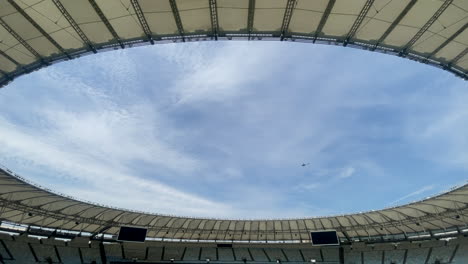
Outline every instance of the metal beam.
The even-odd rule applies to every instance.
[[[183,41],[185,41],[184,34],[185,34],[182,22],[180,16],[177,6],[176,1],[174,0],[169,0],[170,4],[173,14],[178,30],[179,33],[182,38]]]
[[[343,45],[345,46],[348,44],[349,40],[353,38],[363,21],[374,2],[374,0],[367,0],[360,12],[358,16],[354,22],[351,28],[346,37]]]
[[[403,10],[398,16],[387,29],[379,39],[376,44],[375,43],[374,49],[384,41],[388,36],[396,27],[407,14],[415,4],[418,1],[416,0],[411,0],[406,6]]]
[[[317,27],[314,37],[314,38],[313,42],[314,44],[318,37],[322,32],[323,28],[325,25],[336,1],[337,0],[329,0],[329,1],[325,10]]]
[[[210,11],[211,23],[212,29],[212,33],[214,37],[215,40],[218,40],[218,38],[219,24],[218,19],[217,4],[216,0],[209,0]]]
[[[33,55],[37,58],[44,64],[48,64],[36,50],[31,46],[16,32],[1,18],[0,19],[0,25],[2,26],[19,42]]]
[[[250,40],[250,36],[253,30],[254,17],[255,11],[255,0],[249,0],[248,15],[247,26],[247,30],[249,35],[248,39]]]
[[[454,65],[462,58],[467,54],[468,54],[468,48],[465,48],[462,52],[457,55],[449,64],[449,66]]]
[[[93,53],[97,53],[97,51],[91,42],[84,33],[76,22],[71,16],[59,0],[52,0],[52,1],[56,6],[72,27],[82,40],[88,47]]]
[[[283,18],[283,20],[281,30],[281,35],[280,40],[283,41],[288,31],[290,22],[291,20],[295,5],[296,5],[296,0],[288,0]]]
[[[16,65],[16,66],[21,67],[21,64],[13,58],[4,52],[5,51],[0,50],[0,55],[4,57],[9,60]]]
[[[454,0],[445,0],[444,2],[435,13],[424,25],[416,34],[404,47],[402,51],[402,53],[407,53],[407,50],[413,46],[420,38],[432,25],[440,16],[447,8],[453,1]]]
[[[104,14],[101,9],[96,2],[96,0],[89,0],[89,2],[96,12],[100,18],[114,38],[118,42],[122,49],[126,48],[121,40],[121,39],[116,32],[112,26],[109,21]]]
[[[137,0],[131,0],[131,3],[134,9],[141,26],[148,40],[152,44],[154,44],[154,41],[152,37],[152,33],[150,28],[145,17],[140,5],[139,4]]]
[[[464,23],[466,24],[463,26],[458,30],[450,37],[445,41],[430,54],[427,58],[430,58],[437,54],[438,52],[451,42],[468,28],[468,23]]]
[[[65,51],[63,47],[54,40],[48,33],[31,18],[14,0],[8,0],[8,1],[17,11],[19,13],[35,27],[46,39],[50,42],[61,52],[69,59],[71,59],[71,56]]]

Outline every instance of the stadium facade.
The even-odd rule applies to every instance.
[[[206,263],[210,262],[229,263],[303,262],[365,264],[468,263],[468,184],[454,188],[442,194],[413,203],[380,210],[338,216],[273,220],[235,220],[181,217],[163,215],[119,209],[75,199],[35,185],[4,168],[0,170],[0,263],[121,263],[130,262],[153,263]],[[154,44],[212,40],[273,40],[325,44],[352,47],[394,55],[432,65],[464,79],[468,77],[468,1],[462,0],[195,0],[0,0],[0,86],[4,86],[18,77],[54,63],[104,51]],[[148,229],[146,243],[117,242],[116,236],[123,225]],[[311,246],[311,231],[336,229],[340,242],[339,246]]]

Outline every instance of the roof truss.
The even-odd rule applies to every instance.
[[[182,38],[183,41],[185,41],[185,36],[184,38],[185,33],[181,19],[176,2],[175,0],[169,0],[170,4],[173,14],[178,30],[179,33]]]
[[[287,3],[284,14],[283,19],[281,30],[281,34],[280,39],[283,40],[284,40],[286,34],[287,34],[294,9],[295,6],[297,2],[296,0],[288,0]]]
[[[27,20],[50,42],[62,53],[69,59],[71,59],[71,56],[65,51],[63,47],[54,40],[48,33],[31,18],[23,9],[19,7],[17,3],[13,0],[8,0],[8,1],[16,10],[18,12]]]
[[[344,45],[346,46],[350,39],[352,39],[356,33],[362,23],[368,12],[371,6],[373,5],[374,1],[375,0],[367,0],[360,12],[358,16],[353,24],[344,41]]]
[[[16,32],[1,18],[0,19],[0,25],[2,26],[22,45],[35,57],[39,59],[43,64],[47,64],[47,63],[37,51],[31,46]]]
[[[153,41],[152,33],[145,17],[140,5],[137,0],[130,0],[132,5],[134,9],[139,22],[142,28],[144,33],[151,44],[154,44],[154,39]]]
[[[108,30],[112,35],[117,42],[118,42],[122,49],[126,47],[124,45],[121,40],[121,39],[116,32],[105,15],[104,14],[101,9],[98,5],[95,0],[89,0],[89,2],[100,18],[105,25]]]
[[[97,53],[96,49],[88,38],[84,33],[76,22],[65,8],[62,3],[58,0],[52,0],[53,2],[72,27],[82,40],[88,47],[93,53]]]
[[[212,34],[215,40],[218,40],[219,23],[218,20],[217,1],[215,0],[209,0],[210,13],[212,32]]]
[[[336,0],[329,0],[329,1],[325,10],[322,16],[315,33],[314,36],[313,42],[315,43],[315,42],[320,34],[322,34],[323,27],[324,27],[332,10]]]

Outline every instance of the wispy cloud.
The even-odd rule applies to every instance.
[[[415,191],[403,196],[396,200],[391,203],[390,205],[394,205],[399,203],[403,201],[407,201],[410,198],[421,195],[422,194],[430,191],[434,189],[436,187],[433,185],[426,185]]]
[[[409,78],[426,71],[379,54],[308,45],[286,43],[216,42],[153,46],[100,54],[57,65],[19,79],[0,92],[0,161],[32,180],[81,198],[112,205],[148,211],[186,215],[248,218],[306,216],[375,209],[393,199],[395,194],[393,186],[381,182],[391,182],[408,190],[418,189],[422,175],[433,186],[448,169],[434,164],[422,164],[420,157],[429,158],[439,148],[450,159],[462,162],[467,150],[464,108],[466,93],[458,89],[461,85],[454,80],[453,92],[443,96],[446,105],[433,104],[439,94],[423,97]],[[397,202],[435,190],[428,187],[420,192],[404,195]],[[463,174],[453,172],[453,180],[459,181]],[[430,79],[434,73],[430,72],[421,79]],[[305,162],[311,165],[304,167],[299,165]],[[410,85],[415,92],[408,94]],[[431,171],[419,173],[424,168]],[[350,192],[356,200],[349,199]]]

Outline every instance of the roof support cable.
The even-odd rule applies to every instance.
[[[19,13],[27,20],[51,43],[63,54],[69,59],[73,58],[66,52],[64,48],[53,39],[47,32],[30,17],[14,0],[8,0],[9,4],[13,6],[16,10]]]
[[[209,0],[210,13],[212,30],[212,34],[215,40],[218,40],[219,23],[218,20],[217,3],[216,0]]]
[[[185,39],[184,34],[185,34],[183,26],[181,19],[176,2],[175,0],[169,0],[170,4],[173,14],[178,30],[179,33],[182,38],[182,41],[185,42]]]
[[[93,53],[97,53],[97,51],[95,47],[94,47],[92,43],[84,33],[76,22],[71,16],[60,1],[61,0],[52,0],[52,1],[66,19],[68,22],[83,41]]]
[[[253,29],[254,18],[255,12],[255,0],[249,0],[248,15],[247,26],[248,36],[248,40],[251,40],[251,36]]]
[[[337,0],[329,0],[329,1],[325,10],[318,25],[314,35],[313,43],[315,43],[319,35],[321,34],[324,27],[326,23],[336,1]]]
[[[96,0],[89,0],[89,2],[96,12],[111,34],[117,42],[118,42],[122,49],[126,48],[121,40],[121,39],[116,32],[105,15],[104,14],[101,9],[96,2]]]
[[[443,43],[427,56],[427,59],[429,59],[435,55],[447,45],[451,42],[468,28],[468,23],[464,23],[466,24],[463,26],[458,30],[451,36],[444,41]]]
[[[295,0],[288,0],[284,14],[281,30],[281,33],[280,40],[283,41],[288,31],[290,22],[291,20],[295,5],[296,5],[297,1]]]
[[[153,36],[152,38],[152,33],[145,17],[140,5],[137,0],[131,0],[131,3],[135,11],[137,17],[144,32],[149,42],[153,45],[154,43]]]
[[[343,46],[346,46],[349,42],[355,35],[357,31],[362,23],[367,14],[374,2],[374,0],[367,0],[360,12],[358,16],[353,24],[344,41]]]
[[[379,39],[375,44],[372,50],[374,50],[385,40],[407,14],[415,4],[416,4],[417,0],[411,0],[402,11],[398,16],[387,29],[382,35]]]
[[[453,1],[454,0],[445,0],[444,2],[435,13],[413,37],[404,47],[400,52],[399,54],[400,56],[404,56],[407,54],[407,50],[411,48],[432,25],[448,7]]]
[[[40,60],[42,64],[47,65],[51,64],[49,63],[43,59],[41,55],[31,46],[16,32],[1,18],[0,19],[0,25],[4,27],[12,36],[26,48],[32,55]]]

